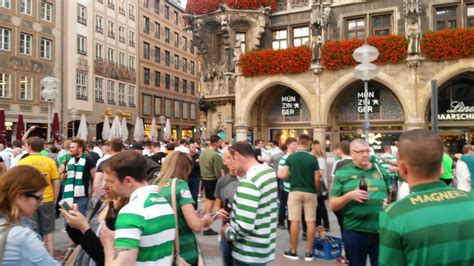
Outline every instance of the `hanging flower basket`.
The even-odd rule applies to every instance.
[[[466,29],[455,28],[457,29],[446,29],[441,31],[425,33],[422,40],[422,51],[425,58],[435,61],[439,61],[453,59],[470,57],[474,56],[474,31],[472,28]]]

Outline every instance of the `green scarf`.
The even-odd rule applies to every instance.
[[[83,180],[83,173],[86,162],[87,154],[83,153],[76,166],[76,157],[70,158],[67,165],[67,177],[65,183],[64,189],[63,198],[66,201],[72,206],[73,202],[74,202],[74,198],[78,197],[82,197],[86,196],[85,191]]]

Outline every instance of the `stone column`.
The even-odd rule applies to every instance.
[[[407,131],[417,129],[421,129],[426,128],[426,127],[425,123],[405,123],[404,126],[404,131]]]
[[[313,133],[313,138],[314,140],[318,140],[322,145],[325,145],[326,139],[326,128],[327,126],[323,124],[319,124],[315,125],[312,125]]]
[[[236,136],[237,141],[245,141],[247,138],[247,127],[245,126],[235,126]]]

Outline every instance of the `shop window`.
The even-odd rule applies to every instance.
[[[154,100],[154,115],[156,116],[160,116],[162,113],[162,98],[160,97],[155,97]]]
[[[143,94],[143,100],[142,111],[143,115],[148,116],[152,115],[151,114],[152,100],[152,96],[147,94]]]

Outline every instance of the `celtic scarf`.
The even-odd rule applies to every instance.
[[[82,197],[86,196],[85,193],[85,189],[82,177],[83,177],[83,173],[86,162],[87,154],[83,153],[76,166],[76,158],[74,157],[70,158],[67,164],[67,176],[64,188],[63,199],[69,203],[72,207],[73,201],[74,203],[74,198],[78,197]]]

